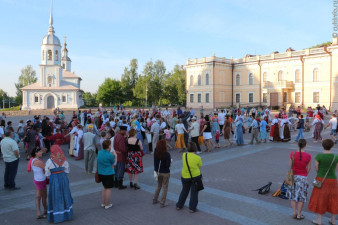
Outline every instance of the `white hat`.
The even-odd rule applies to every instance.
[[[152,122],[156,122],[156,119],[154,118],[153,117]]]
[[[195,116],[191,118],[193,119],[191,120],[195,120],[196,122],[197,118]]]

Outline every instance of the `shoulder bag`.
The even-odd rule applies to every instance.
[[[294,164],[295,154],[296,153],[295,150],[292,157],[292,161],[291,166],[286,176],[285,183],[286,184],[290,186],[293,186],[294,180],[294,173],[293,168],[292,170]]]
[[[191,173],[187,158],[188,153],[185,153],[186,162],[191,178],[194,190],[197,192],[203,190],[204,188],[202,180],[202,176],[200,176],[193,178]]]
[[[329,167],[325,175],[326,176],[324,176],[322,181],[319,181],[315,178],[313,182],[313,186],[317,188],[321,188],[321,187],[325,180],[331,167],[332,166],[334,161],[335,161],[336,156],[334,155],[333,159],[330,166]]]
[[[154,171],[154,178],[157,182],[158,180],[158,175],[160,170],[161,160],[160,160],[159,164],[158,171]]]
[[[95,173],[95,182],[97,183],[101,183],[101,180],[98,173],[98,159],[97,162],[97,169]]]

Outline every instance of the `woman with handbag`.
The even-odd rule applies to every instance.
[[[31,154],[32,158],[29,162],[28,172],[33,171],[34,175],[34,179],[33,180],[36,190],[35,201],[37,213],[36,219],[48,218],[47,217],[47,186],[46,177],[44,171],[45,167],[44,162],[40,159],[45,151],[45,150],[41,149],[37,147],[32,150]],[[41,214],[40,207],[41,203],[41,201],[44,209],[44,212],[42,216]]]
[[[302,209],[307,199],[308,188],[308,184],[307,177],[309,172],[311,168],[311,155],[305,152],[305,148],[307,143],[305,139],[300,139],[298,143],[299,151],[297,152],[295,151],[290,153],[290,165],[293,172],[293,184],[288,186],[288,190],[286,195],[289,200],[291,200],[291,204],[293,211],[293,218],[299,220],[305,219],[302,213]]]
[[[200,169],[202,165],[202,161],[200,156],[196,155],[197,147],[194,142],[188,142],[188,152],[183,154],[182,158],[183,166],[181,174],[181,179],[183,187],[179,197],[178,203],[177,201],[176,205],[176,209],[181,210],[184,205],[189,192],[191,192],[190,197],[189,208],[191,213],[195,213],[197,209],[198,199],[198,192],[203,189],[202,177]]]
[[[171,160],[172,162],[171,156],[169,152],[167,152],[167,145],[166,140],[162,139],[163,140],[158,141],[155,149],[154,160],[154,170],[157,175],[157,188],[154,195],[153,200],[153,204],[157,204],[159,202],[158,199],[159,194],[162,188],[162,194],[160,202],[160,207],[162,208],[168,206],[168,204],[166,204],[166,199],[168,188],[169,181],[170,177],[170,170]]]
[[[111,195],[114,184],[115,176],[114,178],[115,173],[114,168],[115,159],[114,155],[110,153],[111,147],[111,142],[108,138],[108,140],[104,140],[102,144],[102,150],[98,152],[98,171],[97,171],[100,181],[102,181],[102,184],[104,188],[102,191],[102,202],[101,207],[107,209],[111,208],[113,206],[110,202]]]
[[[337,177],[335,172],[338,168],[338,156],[332,153],[330,149],[334,146],[334,142],[330,139],[327,139],[322,142],[323,149],[324,147],[324,152],[317,155],[315,159],[315,167],[317,174],[315,181],[313,183],[314,187],[311,196],[308,208],[311,211],[317,213],[317,220],[311,221],[315,224],[322,224],[322,215],[328,212],[332,214],[331,219],[329,222],[331,225],[335,224],[335,215],[338,214],[338,190]]]

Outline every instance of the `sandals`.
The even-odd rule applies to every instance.
[[[301,214],[302,215],[297,215],[296,219],[298,220],[302,220],[306,217],[305,216]]]
[[[44,216],[40,215],[35,218],[37,219],[43,219],[43,217]]]
[[[317,220],[312,220],[312,223],[318,225],[323,225],[319,223],[318,224]]]
[[[293,219],[297,219],[297,214],[293,214],[292,217]]]
[[[333,222],[329,219],[328,221],[330,225],[336,225],[336,223],[331,223]]]

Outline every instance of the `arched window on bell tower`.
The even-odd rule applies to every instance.
[[[58,51],[56,49],[55,54],[55,61],[58,61],[58,57],[59,59],[58,55]]]
[[[51,62],[52,58],[52,50],[48,50],[48,60],[50,60]]]
[[[50,88],[53,82],[53,78],[50,74],[48,77],[48,85]]]

